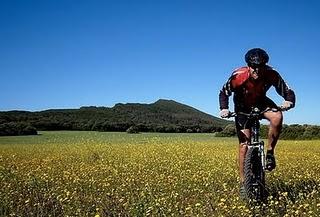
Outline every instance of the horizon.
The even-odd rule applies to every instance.
[[[172,100],[190,106],[215,117],[219,117],[218,95],[221,88],[235,68],[245,65],[243,56],[248,49],[260,47],[266,50],[270,57],[270,65],[276,68],[295,93],[297,98],[296,108],[284,113],[284,124],[305,124],[320,125],[318,94],[320,79],[317,71],[320,67],[319,57],[320,19],[320,2],[312,0],[307,3],[301,0],[292,2],[271,0],[268,4],[251,0],[230,2],[212,1],[172,0],[154,1],[140,0],[132,2],[128,0],[112,1],[93,0],[89,2],[81,0],[51,1],[30,0],[0,1],[0,69],[3,83],[0,87],[0,111],[10,111],[14,110],[35,111],[54,109],[69,109],[87,106],[113,106],[117,103],[152,103],[162,98]],[[283,99],[271,88],[268,94],[277,104],[281,104]],[[230,111],[234,107],[230,96]],[[264,13],[258,13],[262,8]],[[254,16],[249,12],[255,12]]]

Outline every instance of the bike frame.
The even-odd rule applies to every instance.
[[[238,115],[243,115],[248,117],[248,119],[253,120],[251,128],[251,135],[250,144],[248,144],[248,148],[246,157],[249,163],[245,163],[244,167],[249,169],[248,182],[245,181],[246,185],[246,191],[248,196],[249,194],[249,199],[260,200],[264,197],[265,186],[265,172],[266,168],[265,157],[264,142],[260,140],[260,121],[263,117],[263,113],[270,111],[276,112],[281,110],[280,108],[276,109],[267,108],[266,110],[262,111],[257,108],[253,108],[250,113],[244,113],[240,112],[236,113],[230,113],[230,117],[234,117]],[[252,162],[251,159],[256,159]],[[246,170],[243,172],[246,174]]]
[[[260,121],[261,117],[265,111],[261,112],[260,111],[258,108],[254,108],[251,113],[247,115],[248,117],[253,119],[254,120],[253,124],[251,128],[251,143],[250,143],[248,148],[258,148],[259,158],[260,156],[263,172],[266,168],[265,157],[264,145],[264,141],[260,141],[260,124],[259,119]]]
[[[258,148],[260,157],[261,157],[261,164],[263,168],[263,170],[266,170],[265,155],[264,146],[264,142],[260,140],[260,120],[261,120],[264,113],[270,111],[275,112],[283,110],[280,107],[276,108],[268,108],[262,111],[260,111],[260,109],[256,107],[254,107],[250,113],[245,113],[241,112],[235,113],[237,112],[232,112],[230,113],[230,117],[235,117],[238,115],[244,115],[248,117],[250,119],[254,120],[253,124],[250,130],[251,130],[251,141],[249,145],[248,143],[248,148],[254,148],[252,147]]]

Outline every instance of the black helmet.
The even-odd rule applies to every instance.
[[[269,57],[267,53],[263,49],[259,48],[252,48],[254,49],[250,49],[245,55],[245,61],[247,62],[248,66],[259,66],[264,65],[269,61]]]

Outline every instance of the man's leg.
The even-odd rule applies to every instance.
[[[237,117],[235,118],[237,133],[239,141],[239,160],[238,158],[239,166],[240,186],[240,198],[245,199],[247,198],[246,189],[245,191],[244,184],[244,164],[248,146],[250,143],[251,137],[250,139],[251,133],[251,132],[250,128],[251,124],[247,117],[243,115],[237,115]]]
[[[276,165],[274,157],[274,150],[275,148],[281,132],[282,127],[282,123],[283,119],[282,112],[278,111],[279,112],[266,112],[264,115],[265,118],[270,122],[268,134],[267,153],[267,169],[271,171],[272,170],[274,169]]]
[[[240,186],[240,198],[242,199],[246,199],[247,197],[247,196],[244,185],[244,163],[246,154],[250,140],[250,131],[249,129],[245,129],[243,130],[237,130],[237,132],[239,140],[239,155],[238,159],[239,165]]]
[[[247,150],[248,146],[248,144],[250,141],[250,131],[249,129],[246,129],[242,130],[238,130],[237,135],[238,133],[239,143],[239,168],[240,182],[243,183],[244,181],[244,163]]]
[[[264,115],[265,118],[270,122],[268,134],[268,139],[267,150],[273,151],[276,145],[281,132],[282,127],[282,123],[283,119],[282,112],[278,111],[279,112],[266,112]]]

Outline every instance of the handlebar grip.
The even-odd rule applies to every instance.
[[[237,116],[237,113],[235,112],[229,112],[228,118],[235,117]]]

